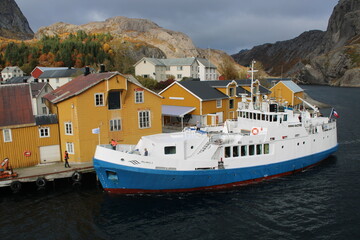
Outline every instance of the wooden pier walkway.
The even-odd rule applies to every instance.
[[[40,187],[48,181],[54,181],[55,179],[66,178],[72,178],[79,181],[81,180],[81,175],[84,173],[94,172],[93,164],[92,162],[82,163],[70,163],[72,168],[65,168],[63,162],[55,162],[57,163],[45,164],[41,164],[31,167],[13,169],[19,175],[16,177],[4,179],[0,179],[0,187],[5,187],[10,186],[14,192],[19,184],[21,189],[21,183],[28,182],[34,182]]]

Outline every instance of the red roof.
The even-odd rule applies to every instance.
[[[60,87],[56,89],[50,93],[45,95],[44,97],[48,100],[53,103],[58,103],[69,98],[70,98],[83,92],[102,81],[105,80],[109,79],[115,75],[121,75],[120,73],[116,72],[106,72],[102,73],[98,73],[90,74],[85,76],[81,75],[71,81]]]
[[[24,84],[16,84],[0,85],[0,127],[4,126],[19,125],[35,123],[35,120],[32,109],[31,96],[30,86],[29,82]]]

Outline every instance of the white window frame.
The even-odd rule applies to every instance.
[[[183,69],[183,66],[177,66],[177,70],[180,71],[184,70]]]
[[[142,111],[138,111],[138,125],[140,129],[150,128],[151,126],[151,112],[148,110],[144,110]]]
[[[177,79],[182,79],[182,74],[177,74]]]
[[[42,138],[50,137],[50,127],[40,127],[39,130],[39,137]]]
[[[95,106],[104,106],[104,93],[95,93],[94,96],[94,102]],[[102,99],[99,99],[100,98]]]
[[[222,100],[220,99],[221,100],[216,100],[216,107],[218,108],[222,108]]]
[[[110,131],[121,131],[121,119],[112,119],[111,121],[110,119],[109,128],[110,126]]]
[[[73,126],[72,122],[65,122],[64,125],[65,135],[73,135]]]
[[[12,142],[12,134],[11,129],[3,129],[3,136],[4,142]]]
[[[70,154],[74,154],[75,153],[74,150],[74,143],[70,142],[66,142],[66,151]]]
[[[135,91],[135,103],[144,103],[144,91],[142,90],[140,91]]]

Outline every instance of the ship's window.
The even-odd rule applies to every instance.
[[[273,120],[272,116],[273,117],[271,114],[269,117],[269,121],[272,122]]]
[[[234,146],[233,149],[233,157],[238,157],[239,155],[239,146]]]
[[[257,116],[257,120],[260,120],[261,114],[258,113]]]
[[[283,121],[287,121],[287,115],[286,113],[283,117]]]
[[[164,151],[165,155],[172,154],[176,154],[176,146],[168,146],[164,148]]]
[[[269,144],[264,144],[264,154],[269,154]]]
[[[256,147],[256,154],[258,155],[262,154],[262,144],[257,144]]]
[[[273,117],[273,121],[276,122],[277,122],[277,115],[274,115]]]
[[[262,120],[265,121],[265,115],[263,114],[261,114]]]
[[[247,147],[248,146],[244,145],[242,146],[241,147],[241,156],[246,156],[247,154]]]
[[[116,172],[110,171],[107,170],[106,173],[108,180],[114,181],[118,181],[118,177]]]
[[[246,118],[249,118],[249,112],[246,112]]]
[[[229,158],[231,155],[231,147],[225,147],[225,158]]]
[[[251,156],[255,154],[255,145],[249,145],[249,155]]]

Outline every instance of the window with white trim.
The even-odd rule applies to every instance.
[[[39,137],[42,138],[46,137],[50,137],[50,128],[48,127],[40,127],[39,130]]]
[[[177,74],[177,79],[181,79],[182,78],[182,74]]]
[[[141,129],[145,128],[149,128],[151,127],[150,116],[150,111],[146,110],[144,111],[139,111],[138,114],[138,120],[139,128]]]
[[[3,136],[4,142],[12,142],[12,136],[11,129],[3,129]]]
[[[74,154],[74,143],[70,142],[66,142],[66,151],[70,154]]]
[[[222,100],[216,100],[216,106],[217,108],[221,108],[222,106]]]
[[[121,120],[119,119],[113,119],[111,120],[110,121],[110,131],[120,131],[121,129]]]
[[[65,135],[73,135],[73,129],[72,122],[65,122]]]
[[[144,101],[144,91],[135,91],[135,103],[143,103]]]
[[[94,93],[95,106],[104,106],[104,94],[102,93],[96,93],[95,95]]]

